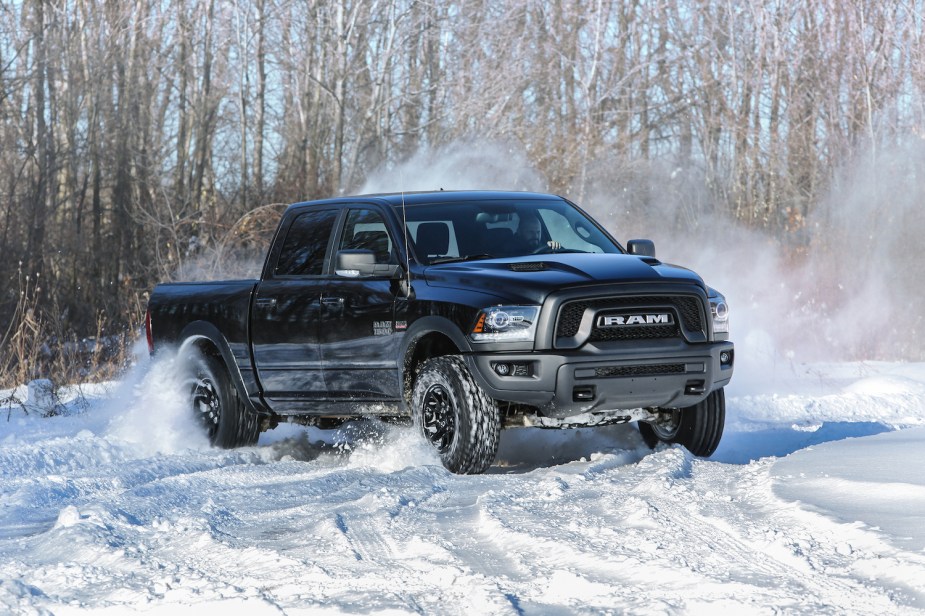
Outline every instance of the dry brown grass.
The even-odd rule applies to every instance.
[[[14,390],[2,400],[8,405],[26,407],[14,389],[36,379],[50,379],[56,388],[78,383],[107,381],[117,379],[130,365],[132,358],[132,348],[138,333],[126,327],[124,323],[141,322],[143,307],[140,300],[135,305],[126,307],[122,315],[97,314],[96,335],[81,338],[68,328],[66,319],[56,317],[59,312],[55,303],[45,306],[40,282],[19,272],[19,293],[12,317],[0,341],[0,390]]]

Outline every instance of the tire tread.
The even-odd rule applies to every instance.
[[[481,474],[490,467],[497,453],[500,437],[500,413],[496,404],[481,388],[472,376],[463,359],[455,354],[432,358],[424,362],[416,380],[413,397],[415,424],[421,426],[420,406],[424,388],[437,379],[442,381],[454,394],[459,415],[457,419],[457,440],[454,446],[441,457],[445,467],[452,472],[459,474]]]

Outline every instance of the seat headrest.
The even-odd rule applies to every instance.
[[[426,257],[447,255],[449,247],[449,229],[446,223],[440,222],[426,222],[420,224],[417,228],[415,236],[415,244],[417,251],[420,255]]]

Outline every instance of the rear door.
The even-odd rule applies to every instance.
[[[328,281],[321,305],[322,323],[321,342],[325,368],[325,379],[330,395],[339,399],[360,401],[397,400],[399,395],[397,360],[404,323],[395,321],[395,303],[399,290],[398,281],[385,277],[350,278],[335,276]],[[398,263],[393,236],[381,211],[372,206],[360,204],[349,209],[336,243],[334,252],[343,249],[372,249],[379,264]]]
[[[270,264],[255,293],[251,314],[251,337],[255,364],[267,404],[277,412],[307,410],[326,396],[320,345],[322,295],[327,279],[325,266],[329,257],[335,227],[340,211],[337,207],[309,208],[295,215],[277,252],[269,257],[276,265]]]

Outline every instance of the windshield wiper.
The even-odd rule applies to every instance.
[[[495,258],[493,254],[483,253],[481,254],[477,254],[454,257],[441,257],[430,260],[429,265],[439,264],[462,262],[487,259]]]

